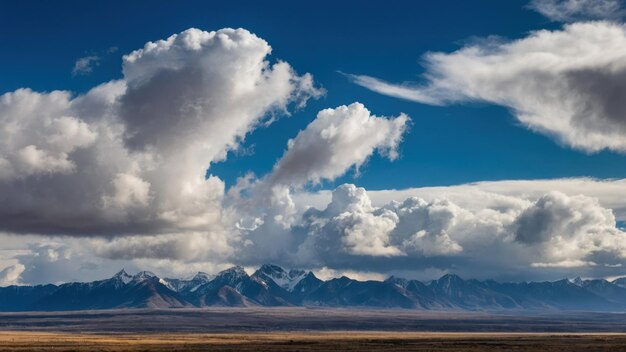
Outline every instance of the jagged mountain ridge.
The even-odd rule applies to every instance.
[[[18,286],[0,287],[0,311],[54,311],[131,308],[182,308],[219,306],[224,307],[279,306],[367,307],[436,310],[569,310],[592,311],[626,311],[626,278],[609,281],[601,279],[585,280],[578,278],[571,280],[566,279],[552,282],[501,283],[496,281],[465,280],[455,275],[449,274],[428,282],[391,277],[384,281],[360,281],[344,277],[323,281],[310,272],[295,270],[288,271],[278,266],[268,264],[261,266],[253,275],[248,275],[244,269],[238,266],[225,270],[214,276],[202,272],[187,280],[167,278],[160,278],[153,273],[145,271],[131,276],[123,270],[108,279],[85,283],[69,283],[58,285]]]

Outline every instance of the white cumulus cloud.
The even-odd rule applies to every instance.
[[[270,179],[271,184],[282,184],[295,186],[310,182],[316,183],[323,179],[332,180],[344,174],[349,168],[354,166],[358,170],[375,151],[392,160],[396,159],[398,155],[397,149],[400,142],[410,120],[408,116],[404,114],[391,118],[374,116],[363,104],[357,103],[349,105],[320,111],[314,121],[310,124],[294,138],[289,140],[287,150],[274,167]]]
[[[248,246],[243,249],[247,257],[262,258],[268,260],[292,255],[297,241],[290,231],[291,227],[298,219],[298,210],[291,197],[291,191],[309,183],[318,183],[322,180],[333,180],[344,174],[351,168],[359,168],[376,152],[392,160],[398,157],[398,148],[410,118],[404,114],[394,117],[381,117],[373,115],[365,106],[359,103],[320,111],[314,120],[294,138],[289,140],[287,149],[269,174],[259,180],[243,179],[230,192],[230,198],[234,203],[233,212],[237,214],[239,228],[243,230]],[[375,236],[386,230],[385,225],[375,219],[370,224],[366,215],[361,222],[351,228],[351,236],[344,240],[351,243],[354,250],[366,252],[381,250],[375,246],[365,249],[357,238]],[[276,241],[284,243],[285,247],[275,246]],[[395,255],[396,249],[391,249],[388,255]],[[240,193],[248,193],[249,197],[242,197]],[[377,225],[382,228],[372,228]]]
[[[304,265],[346,268],[365,271],[380,268],[387,270],[428,270],[435,268],[445,272],[456,272],[467,276],[487,278],[496,276],[513,277],[552,276],[556,273],[617,273],[626,260],[626,232],[618,228],[612,211],[601,206],[597,199],[582,195],[569,195],[554,191],[543,194],[536,199],[520,194],[515,196],[490,193],[467,192],[464,199],[454,192],[454,186],[447,195],[445,186],[434,194],[438,197],[431,200],[415,197],[391,202],[381,206],[373,206],[366,190],[350,185],[343,185],[333,191],[332,199],[325,209],[311,208],[304,213],[301,220],[291,231],[300,239],[294,261]]]
[[[0,95],[0,231],[18,233],[92,236],[180,234],[183,239],[189,233],[207,232],[213,234],[223,229],[221,204],[224,193],[224,183],[215,176],[204,178],[211,163],[225,159],[228,151],[237,149],[241,141],[255,128],[287,113],[291,104],[301,106],[311,97],[318,97],[322,92],[314,87],[311,74],[297,75],[288,63],[281,61],[271,63],[268,59],[272,49],[266,41],[243,29],[224,29],[212,32],[190,29],[166,39],[148,43],[142,48],[124,56],[122,79],[102,84],[77,97],[63,90],[43,93],[22,89]]]

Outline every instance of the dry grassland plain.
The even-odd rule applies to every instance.
[[[368,332],[254,333],[235,333],[207,334],[194,333],[178,334],[136,334],[108,335],[53,333],[4,332],[0,334],[0,352],[27,351],[112,351],[154,351],[158,352],[193,351],[304,351],[464,351],[626,351],[626,334],[563,334],[541,333],[420,333]]]
[[[626,351],[626,313],[570,313],[500,314],[480,312],[440,312],[405,310],[361,310],[341,309],[269,308],[223,309],[210,309],[168,310],[126,310],[104,311],[0,313],[0,352],[29,351],[57,352],[84,351],[153,351],[157,352],[194,351],[239,351],[243,352],[286,351],[456,351],[460,352],[473,351]]]

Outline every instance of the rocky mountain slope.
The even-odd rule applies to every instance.
[[[436,280],[428,282],[391,277],[384,281],[358,281],[344,276],[326,281],[320,280],[311,272],[296,270],[288,271],[276,265],[263,265],[251,276],[241,267],[234,267],[213,276],[201,272],[189,280],[161,278],[150,272],[141,272],[132,276],[122,270],[109,279],[85,283],[69,283],[58,285],[18,286],[0,287],[0,311],[51,311],[132,308],[175,308],[220,306],[224,307],[279,306],[368,307],[416,309],[429,310],[535,310],[626,311],[626,280],[622,278],[611,282],[603,279],[585,280],[578,278],[571,280],[566,279],[552,282],[502,283],[494,281],[465,280],[455,275],[448,274]]]

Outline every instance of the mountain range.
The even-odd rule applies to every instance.
[[[428,282],[391,277],[384,281],[358,281],[344,276],[326,281],[320,280],[311,271],[292,270],[288,271],[278,266],[265,264],[250,276],[240,265],[214,275],[199,273],[189,280],[160,278],[147,270],[131,276],[123,270],[108,279],[86,283],[68,283],[57,285],[18,286],[0,287],[0,311],[55,311],[133,308],[197,308],[218,306],[222,307],[281,306],[394,308],[433,310],[479,310],[488,311],[511,310],[529,310],[626,311],[626,278],[609,281],[603,279],[583,280],[579,278],[540,282],[504,283],[491,280],[465,280],[455,275],[449,274]]]

